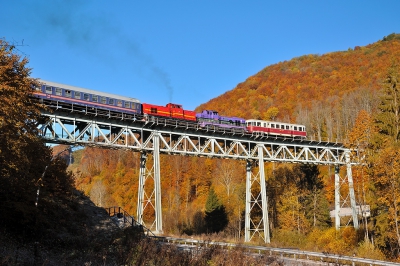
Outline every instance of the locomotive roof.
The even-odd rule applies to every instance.
[[[96,95],[103,96],[111,98],[125,100],[127,101],[141,103],[138,99],[130,97],[122,96],[114,94],[92,90],[84,88],[68,85],[54,82],[50,81],[46,81],[41,79],[37,80],[42,84],[47,85],[54,87],[62,88],[74,91],[78,91]]]

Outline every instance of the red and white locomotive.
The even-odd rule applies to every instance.
[[[285,123],[273,121],[268,121],[252,119],[246,120],[242,118],[221,116],[216,111],[204,110],[201,114],[196,112],[183,109],[182,105],[170,103],[165,106],[161,106],[145,103],[141,103],[138,99],[76,87],[58,83],[41,80],[39,80],[41,86],[34,90],[33,96],[41,99],[59,103],[104,110],[131,115],[139,115],[169,118],[197,123],[201,126],[213,126],[227,128],[241,129],[245,132],[299,138],[307,138],[306,130],[304,125]]]

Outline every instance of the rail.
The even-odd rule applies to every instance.
[[[364,265],[395,266],[395,265],[399,266],[400,263],[355,257],[356,256],[346,256],[342,255],[325,253],[306,251],[302,251],[297,249],[279,248],[259,246],[255,246],[220,242],[189,239],[165,237],[159,240],[162,241],[177,244],[181,244],[188,245],[194,248],[199,246],[206,247],[213,245],[217,245],[228,249],[238,247],[240,247],[249,252],[254,254],[254,253],[262,255],[279,256],[282,260],[283,258],[298,260],[302,259],[316,261],[320,262],[335,263],[335,265],[350,265],[355,266],[360,264]]]

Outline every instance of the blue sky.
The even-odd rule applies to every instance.
[[[322,54],[371,44],[392,33],[400,33],[400,1],[395,0],[333,1],[271,1],[263,0],[231,1],[217,0],[156,1],[116,0],[112,1],[96,0],[50,0],[13,0],[0,3],[0,36],[9,42],[22,45],[17,47],[21,53],[29,58],[33,77],[85,88],[134,97],[143,102],[164,105],[169,102],[183,104],[185,109],[191,109],[236,87],[236,85],[269,65],[307,54]]]

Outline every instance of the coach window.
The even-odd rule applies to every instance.
[[[114,105],[114,99],[109,98],[109,103],[108,101],[109,105]]]
[[[122,100],[117,100],[117,106],[122,107]]]
[[[294,126],[294,130],[297,131],[297,126]]]
[[[46,90],[45,90],[47,94],[52,94],[52,87],[48,86],[46,86]]]
[[[257,122],[257,126],[261,126],[261,123],[259,122]]]
[[[125,109],[126,108],[130,108],[130,102],[125,101],[124,104]]]
[[[74,93],[74,98],[76,99],[80,99],[81,97],[80,92],[76,91]]]
[[[106,97],[101,96],[103,97],[101,97],[101,102],[102,104],[106,104]]]
[[[67,97],[71,98],[71,91],[69,90],[65,90],[65,97]]]
[[[89,94],[84,93],[83,96],[84,100],[88,101],[89,99]]]
[[[63,95],[62,94],[62,89],[60,88],[56,88],[55,90],[55,94],[59,96]]]
[[[92,95],[92,100],[93,102],[97,102],[98,100],[98,96],[96,95]]]
[[[286,127],[287,131],[289,128],[289,126],[287,124]]]
[[[271,124],[270,126],[271,128],[275,128],[275,124]]]

